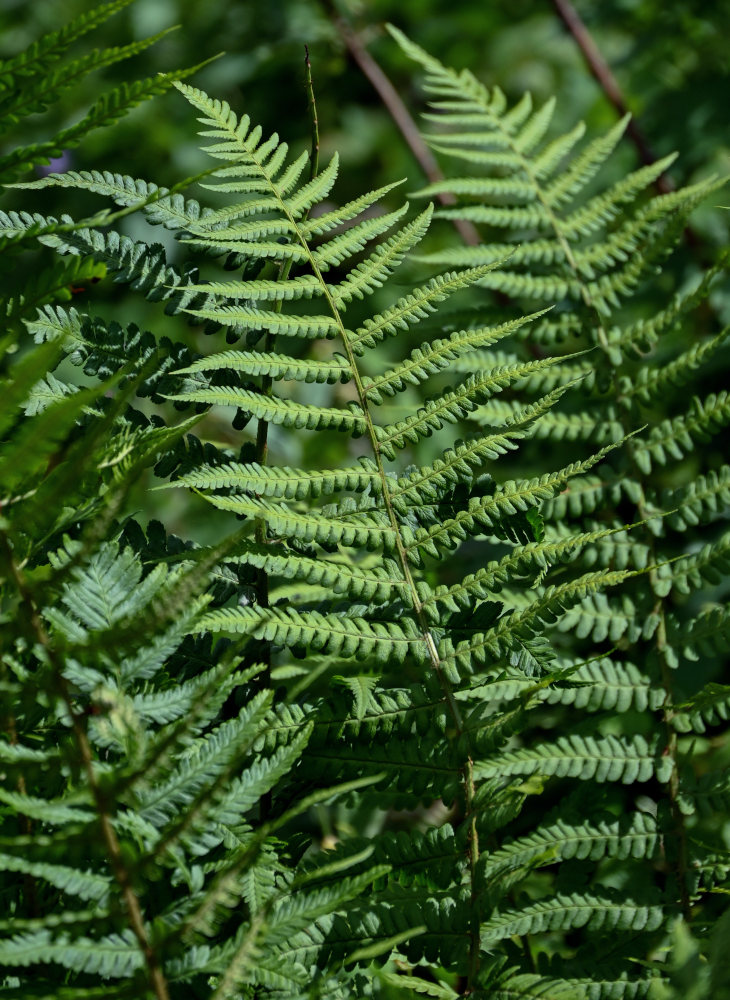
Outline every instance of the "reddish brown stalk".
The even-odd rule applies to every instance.
[[[616,79],[583,21],[570,0],[551,0],[559,17],[578,45],[591,72],[606,96],[622,117],[629,109]],[[642,163],[649,166],[657,159],[633,116],[629,122],[626,133],[635,145]],[[666,173],[662,173],[654,183],[660,193],[665,194],[675,189],[675,185]]]
[[[442,181],[444,177],[434,156],[422,138],[417,126],[395,87],[349,23],[336,9],[332,0],[323,0],[323,4],[337,29],[351,57],[375,89],[391,117],[403,136],[427,180],[431,183]],[[467,246],[478,246],[481,241],[478,231],[468,220],[452,219],[452,223]],[[456,197],[448,191],[436,196],[442,205],[456,205]]]

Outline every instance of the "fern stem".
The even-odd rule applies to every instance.
[[[80,715],[76,712],[71,694],[63,672],[63,667],[43,623],[37,604],[14,558],[12,548],[6,533],[0,531],[0,550],[28,615],[29,624],[37,641],[44,650],[52,669],[53,681],[59,696],[66,708],[83,767],[95,805],[104,844],[113,874],[119,886],[130,925],[144,958],[150,985],[157,1000],[170,1000],[168,986],[156,952],[148,937],[140,902],[135,892],[111,819],[106,797],[96,777],[91,747]]]
[[[316,177],[318,169],[319,153],[319,137],[318,118],[308,49],[305,44],[305,67],[306,85],[311,122],[311,136],[310,159],[308,178],[310,182]],[[256,460],[259,465],[266,466],[268,459],[268,421],[260,419],[257,426],[256,447]],[[263,567],[257,570],[256,592],[258,605],[262,608],[269,608],[269,592],[268,573]],[[261,519],[256,522],[255,535],[257,543],[265,544],[267,536],[266,522]],[[262,675],[262,686],[269,686],[271,664],[270,645],[266,644],[266,668]],[[273,377],[264,375],[261,380],[261,391],[263,395],[271,397],[273,393]],[[286,280],[291,270],[292,261],[288,260],[278,268],[277,280]],[[276,336],[270,332],[266,333],[264,351],[273,352],[275,348]],[[282,311],[283,302],[279,299],[274,305],[273,311],[278,313]],[[307,209],[303,216],[303,220],[307,218],[309,213]]]

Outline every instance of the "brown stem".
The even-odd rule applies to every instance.
[[[622,117],[628,112],[628,107],[617,81],[582,19],[569,0],[551,0],[559,17],[577,43],[591,72],[607,97]],[[656,158],[643,133],[632,116],[627,127],[626,133],[635,145],[642,163],[648,165],[655,162]],[[670,177],[664,172],[654,183],[662,195],[671,192],[675,187]]]
[[[96,809],[104,844],[113,874],[119,886],[131,928],[143,953],[150,985],[157,1000],[170,1000],[167,984],[157,955],[147,935],[141,905],[133,888],[128,870],[111,819],[106,798],[95,774],[92,751],[82,720],[77,712],[57,654],[50,641],[34,598],[14,558],[12,548],[5,533],[0,531],[0,550],[27,614],[29,623],[37,641],[44,650],[53,670],[53,681],[59,696],[65,705]]]
[[[333,0],[322,0],[324,6],[332,20],[352,58],[374,88],[411,150],[423,173],[430,183],[435,183],[445,178],[433,154],[422,138],[417,126],[393,84],[365,46],[348,21],[337,11]],[[452,223],[467,246],[478,246],[481,241],[478,231],[469,220],[451,219]],[[456,197],[448,191],[436,195],[442,205],[456,205]]]

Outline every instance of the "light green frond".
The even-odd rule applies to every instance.
[[[338,324],[333,317],[326,315],[306,315],[294,316],[279,312],[260,310],[249,307],[220,305],[214,308],[198,309],[189,309],[185,311],[199,318],[211,320],[241,329],[267,331],[274,334],[312,339],[322,337],[335,337],[338,331]]]
[[[368,243],[391,229],[398,220],[402,218],[408,208],[407,203],[392,212],[374,216],[352,226],[343,233],[338,234],[317,245],[311,256],[317,267],[323,271],[339,265],[364,249]]]
[[[475,599],[488,599],[515,578],[534,575],[554,565],[572,560],[583,551],[585,547],[610,538],[615,534],[624,532],[622,528],[610,528],[582,533],[567,533],[556,538],[546,537],[537,542],[527,543],[516,548],[498,561],[493,561],[453,585],[436,587],[426,604],[444,604],[452,610],[471,606]]]
[[[294,538],[306,542],[314,541],[326,545],[338,543],[347,546],[363,547],[371,551],[381,547],[391,552],[397,543],[395,533],[388,519],[381,512],[374,512],[351,515],[346,521],[324,515],[316,511],[308,512],[297,511],[286,506],[253,497],[206,496],[207,500],[215,506],[234,513],[263,520],[278,538]]]
[[[72,866],[33,861],[23,857],[2,853],[0,857],[0,871],[9,872],[18,872],[43,881],[66,893],[84,900],[92,900],[101,905],[105,905],[110,888],[111,880],[109,875],[104,875]]]
[[[244,551],[226,559],[227,563],[244,563],[264,570],[272,576],[281,576],[289,580],[301,580],[325,587],[328,593],[343,593],[354,599],[380,603],[393,600],[397,597],[408,601],[408,588],[399,576],[397,564],[387,561],[381,566],[362,568],[356,564],[306,557],[283,550],[276,550],[273,545],[259,546],[251,543]]]
[[[461,289],[474,284],[490,270],[490,266],[458,272],[448,272],[431,279],[426,285],[405,296],[382,313],[368,320],[352,334],[348,334],[348,340],[353,350],[358,354],[362,354],[365,349],[373,347],[386,336],[392,336],[402,329],[407,329],[409,325],[425,318],[436,309],[435,305]]]
[[[438,340],[415,349],[405,361],[382,375],[366,381],[366,392],[375,404],[382,402],[383,394],[390,396],[404,389],[410,384],[419,384],[446,368],[452,369],[454,360],[461,359],[464,363],[462,370],[475,370],[467,364],[475,349],[490,344],[510,334],[532,320],[532,315],[502,325],[496,328],[481,328],[459,331],[453,334],[446,340]],[[534,362],[520,362],[516,358],[514,364],[501,366],[497,364],[489,366],[489,376],[497,387],[502,388],[514,381],[527,377],[535,371],[541,371],[556,363],[560,359],[544,359]],[[518,370],[526,365],[533,365],[529,372],[520,374]],[[484,365],[485,375],[488,368]]]
[[[303,612],[287,609],[250,607],[213,611],[202,618],[198,630],[224,631],[240,633],[290,647],[306,647],[322,652],[361,659],[374,658],[376,662],[383,663],[390,660],[401,661],[408,655],[417,655],[424,641],[416,626],[407,618],[402,618],[398,624],[385,621],[372,621],[362,618],[320,613],[315,611]],[[421,650],[421,659],[425,654],[425,650]]]
[[[288,427],[314,430],[333,429],[345,431],[357,436],[364,434],[368,428],[365,420],[352,403],[349,409],[327,408],[266,395],[260,392],[233,387],[213,387],[177,394],[169,398],[177,400],[238,408],[266,421]]]
[[[562,820],[546,826],[509,843],[498,851],[485,855],[482,876],[487,882],[504,870],[516,868],[529,864],[535,859],[543,858],[544,865],[575,858],[597,860],[604,857],[629,858],[652,858],[660,847],[660,835],[655,819],[646,813],[634,813],[630,816],[595,824],[588,822],[574,825]]]
[[[283,280],[242,280],[223,282],[213,282],[190,286],[191,290],[225,298],[262,301],[288,301],[325,294],[322,284],[314,275],[303,275]]]
[[[599,571],[589,573],[568,582],[549,586],[523,608],[504,614],[488,632],[474,626],[472,638],[459,642],[452,649],[447,646],[444,659],[454,661],[468,671],[473,663],[482,662],[490,658],[497,663],[506,653],[520,650],[524,643],[540,631],[542,625],[551,625],[558,621],[560,628],[567,629],[566,621],[572,613],[571,609],[578,601],[580,610],[592,599],[606,599],[601,590],[618,584],[634,574],[627,571]]]
[[[495,460],[517,447],[516,441],[528,436],[534,423],[556,403],[569,386],[561,386],[549,393],[536,403],[514,411],[500,432],[458,442],[431,466],[419,470],[399,479],[398,484],[391,492],[392,497],[397,500],[401,497],[409,503],[420,503],[437,497],[439,489],[450,483],[457,483],[460,474],[470,474],[470,469],[480,469],[486,459]]]
[[[55,826],[64,826],[71,823],[86,824],[93,822],[95,815],[91,809],[79,804],[78,796],[74,796],[73,801],[66,801],[62,798],[40,798],[10,791],[0,788],[0,801],[14,810],[17,814]]]
[[[312,238],[322,235],[331,229],[341,226],[359,215],[400,185],[402,181],[397,181],[362,195],[333,210],[303,221],[300,227],[302,233],[308,238]]]
[[[70,170],[60,174],[54,174],[37,181],[13,185],[19,188],[34,189],[50,187],[73,188],[103,195],[111,199],[117,204],[125,207],[140,204],[149,222],[153,224],[161,224],[173,230],[184,230],[199,220],[202,211],[198,201],[184,199],[181,194],[172,194],[165,188],[150,182],[107,171],[76,171]]]
[[[0,943],[0,964],[7,966],[26,967],[41,963],[51,963],[86,974],[98,974],[107,979],[119,979],[131,976],[144,966],[144,960],[133,932],[128,930],[120,934],[112,934],[105,937],[93,939],[75,935],[61,934],[55,937],[48,931],[17,935]]]
[[[509,383],[513,373],[496,371],[471,376],[456,389],[444,391],[440,396],[428,401],[413,415],[396,423],[377,427],[376,431],[381,450],[389,457],[394,457],[396,449],[401,449],[423,437],[428,437],[446,423],[454,423],[472,413],[478,404],[488,398],[494,391],[500,391],[505,379]]]
[[[231,488],[258,496],[292,500],[300,500],[341,491],[352,491],[361,492],[368,488],[376,489],[380,479],[378,471],[373,462],[363,458],[358,466],[329,471],[314,471],[277,466],[264,467],[256,463],[238,465],[232,464],[210,467],[202,466],[164,486],[183,486],[200,489],[216,489]]]
[[[334,304],[338,309],[342,309],[355,298],[361,299],[375,289],[382,286],[387,278],[403,261],[408,253],[423,237],[427,231],[433,214],[433,208],[429,205],[421,214],[378,245],[371,254],[352,268],[345,279],[338,284],[329,286]]]
[[[471,499],[465,509],[452,518],[448,518],[431,528],[419,531],[413,546],[423,547],[432,554],[436,554],[438,545],[452,546],[456,541],[461,541],[469,534],[476,534],[495,525],[505,515],[513,515],[530,510],[553,496],[557,489],[576,476],[581,475],[602,459],[613,446],[609,446],[583,462],[576,462],[558,471],[527,481],[509,481],[498,485],[492,494]]]
[[[592,141],[583,149],[545,190],[544,201],[553,211],[570,201],[598,171],[614,150],[627,128],[630,118],[627,113],[605,133]]]
[[[550,704],[570,705],[589,712],[612,711],[625,712],[633,709],[639,712],[655,711],[661,708],[665,695],[661,688],[652,684],[650,678],[632,663],[615,661],[602,657],[582,665],[570,675],[574,685],[550,688],[544,698]]]
[[[311,360],[289,357],[283,354],[251,351],[236,351],[232,350],[218,353],[201,358],[186,368],[180,369],[175,373],[180,375],[208,371],[239,371],[251,375],[266,375],[276,380],[280,379],[323,383],[348,382],[351,378],[351,367],[348,360],[336,351],[333,358]]]
[[[663,912],[659,905],[645,904],[628,899],[619,900],[609,896],[574,895],[568,896],[558,896],[529,905],[521,910],[511,910],[494,916],[483,925],[481,931],[482,946],[488,947],[495,942],[516,934],[536,933],[567,928],[582,927],[612,931],[656,930],[662,924]]]
[[[654,777],[663,782],[668,780],[673,768],[673,761],[668,756],[662,756],[658,739],[651,743],[641,736],[623,737],[608,736],[596,738],[573,735],[558,738],[554,743],[539,744],[533,748],[502,752],[492,760],[479,762],[474,767],[481,778],[514,775],[541,775],[546,777],[573,778],[586,781],[632,783],[649,781]]]
[[[573,631],[578,638],[591,637],[592,641],[599,642],[609,641],[615,643],[625,636],[630,642],[635,642],[642,634],[649,639],[657,625],[656,619],[648,618],[642,629],[642,622],[637,617],[637,609],[635,603],[629,595],[625,594],[614,600],[601,593],[595,593],[586,596],[578,605],[570,609],[557,625],[561,631]]]

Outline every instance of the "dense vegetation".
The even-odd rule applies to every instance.
[[[568,101],[506,95],[390,28],[390,57],[427,95],[424,136],[439,163],[408,204],[392,175],[373,188],[319,130],[323,116],[306,59],[292,151],[262,76],[254,114],[198,82],[226,60],[199,67],[200,43],[182,70],[134,73],[128,61],[167,43],[166,34],[90,49],[85,36],[110,38],[110,16],[153,6],[114,0],[45,35],[0,65],[5,210],[0,213],[0,273],[6,322],[0,340],[1,892],[0,995],[39,998],[442,998],[604,1000],[730,999],[727,677],[730,472],[720,442],[727,425],[727,260],[721,251],[723,176],[700,173],[676,189],[666,180],[674,155],[633,165],[624,139],[628,118],[581,125]],[[179,124],[130,149],[128,111],[168,100]],[[90,79],[97,89],[87,114],[58,127],[69,91],[81,100]],[[327,7],[352,53],[361,58],[362,40]],[[104,125],[109,162],[87,158]],[[196,118],[203,155],[190,151]],[[98,90],[106,66],[121,74]]]

